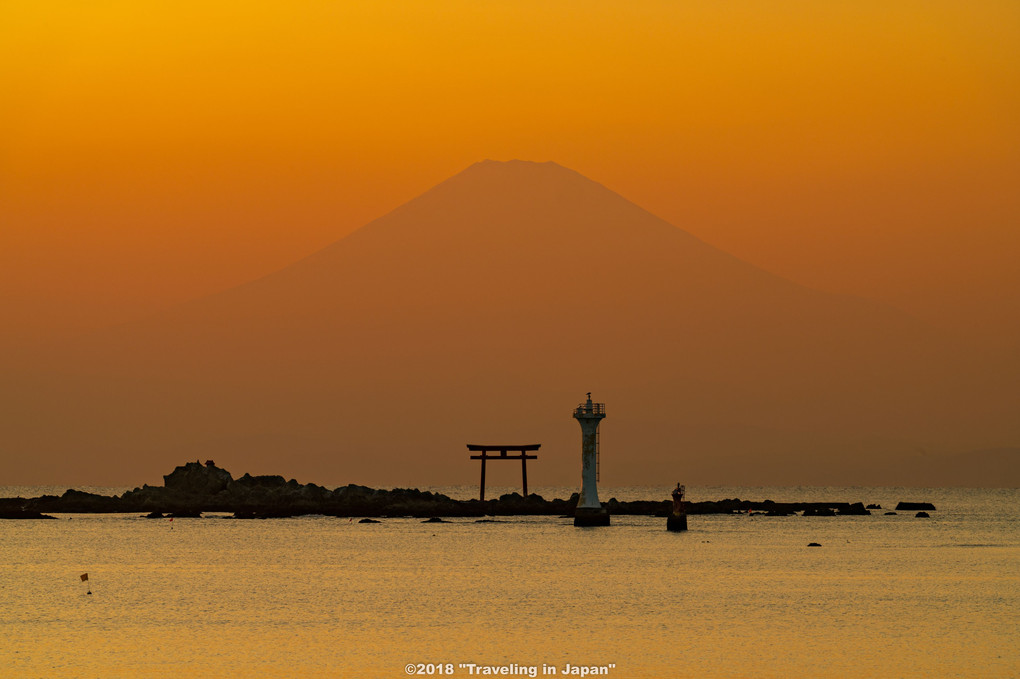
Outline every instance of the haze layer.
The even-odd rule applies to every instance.
[[[588,390],[610,405],[604,428],[603,477],[614,484],[667,482],[675,477],[695,483],[853,483],[936,482],[923,453],[959,453],[1017,442],[1015,377],[900,312],[871,302],[809,290],[736,259],[654,216],[601,185],[554,163],[485,161],[468,169],[324,250],[265,278],[60,348],[35,367],[12,369],[2,391],[11,424],[0,433],[0,446],[17,454],[11,474],[25,479],[58,465],[127,483],[154,476],[182,459],[213,457],[229,469],[297,475],[311,480],[421,485],[471,481],[476,471],[464,451],[464,443],[544,443],[534,474],[546,483],[572,483],[577,474],[578,431],[569,411]]]

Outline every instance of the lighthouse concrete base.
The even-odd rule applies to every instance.
[[[597,526],[610,526],[610,513],[603,507],[595,508],[581,507],[575,508],[574,521],[574,526],[584,527]]]
[[[687,530],[687,518],[686,514],[670,514],[667,520],[667,530],[676,532],[685,531]]]

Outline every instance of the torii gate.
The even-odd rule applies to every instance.
[[[542,444],[516,445],[488,445],[466,444],[469,451],[482,453],[478,455],[472,455],[471,459],[481,460],[480,500],[484,502],[486,460],[522,460],[522,481],[524,498],[528,495],[526,464],[528,459],[537,459],[537,455],[528,455],[526,451],[537,451]],[[499,451],[499,456],[490,456],[486,453]],[[519,455],[508,455],[508,451],[519,451]]]

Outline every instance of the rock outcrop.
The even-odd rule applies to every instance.
[[[145,485],[118,496],[104,496],[70,489],[60,496],[47,495],[37,498],[0,498],[0,516],[13,515],[23,519],[42,512],[80,513],[142,513],[152,518],[171,517],[198,517],[203,512],[231,512],[237,519],[274,518],[313,514],[348,517],[416,517],[426,519],[434,517],[490,517],[524,515],[572,517],[578,502],[577,492],[566,499],[546,499],[539,495],[512,493],[490,500],[455,500],[443,494],[406,488],[383,490],[352,484],[331,489],[312,483],[303,484],[277,475],[252,476],[247,473],[236,479],[226,470],[209,463],[189,462],[164,476],[164,485],[160,487]],[[710,514],[756,513],[772,517],[788,516],[800,511],[805,516],[870,515],[862,503],[832,502],[780,503],[769,500],[752,501],[733,499],[685,503],[687,515]],[[639,515],[669,517],[672,506],[671,500],[620,501],[613,497],[604,505],[611,515]]]
[[[846,506],[840,506],[837,510],[840,515],[871,515],[871,513],[860,501]]]

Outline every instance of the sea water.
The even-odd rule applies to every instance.
[[[0,677],[354,677],[457,676],[543,676],[678,677],[1020,677],[1020,490],[849,488],[691,488],[691,500],[731,498],[785,501],[839,500],[882,504],[871,516],[809,517],[691,515],[686,533],[667,533],[662,518],[616,515],[610,528],[574,528],[566,517],[508,517],[489,524],[461,518],[433,524],[410,518],[384,519],[378,525],[322,516],[267,520],[234,520],[222,515],[169,522],[130,515],[58,515],[57,521],[0,521]],[[602,499],[666,499],[663,489],[604,489]],[[907,511],[884,515],[900,500],[933,502],[937,508],[927,520]],[[566,497],[573,489],[537,489],[547,497]],[[475,488],[447,488],[452,497],[471,497]],[[492,489],[490,498],[514,489]]]

